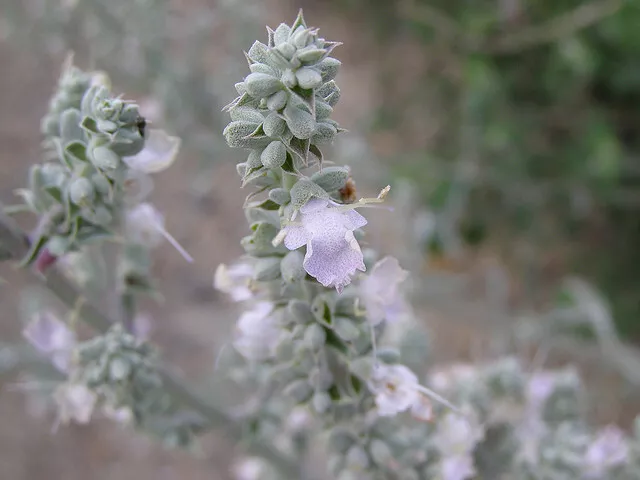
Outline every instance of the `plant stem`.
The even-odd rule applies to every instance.
[[[201,414],[207,421],[210,428],[223,428],[232,439],[240,440],[242,436],[242,427],[238,424],[228,415],[202,398],[181,380],[171,373],[167,366],[159,366],[159,372],[163,381],[164,388],[175,400]],[[43,281],[45,286],[62,302],[69,308],[77,307],[77,315],[94,329],[100,332],[106,332],[114,323],[98,309],[87,301],[79,302],[84,296],[66,279],[62,273],[53,266],[47,270],[45,275],[35,274]],[[21,260],[29,249],[29,242],[28,238],[15,221],[5,214],[0,207],[0,246],[10,254],[13,260]],[[249,450],[255,454],[263,457],[281,471],[285,478],[295,478],[299,469],[295,462],[285,457],[271,446],[263,443],[254,442],[249,445]]]

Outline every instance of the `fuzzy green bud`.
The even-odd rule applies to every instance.
[[[379,439],[373,439],[369,446],[369,452],[374,462],[379,466],[384,468],[390,465],[394,461],[392,452],[390,448],[386,443]]]
[[[282,89],[283,87],[282,83],[276,78],[270,75],[262,73],[250,73],[245,79],[245,83],[248,94],[255,98],[263,98],[273,94]]]
[[[325,344],[326,338],[326,333],[323,327],[316,323],[313,323],[307,327],[304,336],[304,342],[311,350],[316,351],[320,350]]]
[[[261,162],[265,167],[270,168],[277,168],[281,166],[285,163],[286,159],[287,152],[286,147],[282,142],[278,141],[274,141],[267,145],[261,155]]]
[[[313,392],[312,388],[306,380],[300,379],[292,382],[284,388],[283,393],[288,396],[292,398],[295,402],[300,403],[304,402],[310,398]]]
[[[287,306],[287,313],[290,318],[295,322],[301,324],[308,324],[314,321],[309,304],[301,300],[295,299],[292,299]]]
[[[285,132],[286,126],[286,122],[281,116],[274,112],[267,116],[263,123],[263,128],[266,135],[273,138],[278,138]]]
[[[278,91],[272,95],[267,98],[266,103],[267,108],[272,111],[279,111],[283,109],[287,104],[288,98],[288,94],[284,91]]]
[[[305,278],[306,272],[303,266],[304,256],[299,250],[289,251],[282,261],[280,265],[283,280],[288,283],[293,283],[301,280]]]
[[[270,200],[274,202],[279,205],[284,205],[290,202],[291,198],[289,191],[283,188],[275,188],[270,190],[268,195]]]
[[[72,181],[69,187],[69,197],[72,202],[77,205],[87,205],[91,203],[95,196],[95,190],[90,180],[84,177],[80,177]]]
[[[340,189],[344,187],[349,176],[349,169],[345,167],[327,167],[318,172],[317,172],[310,177],[311,181],[319,186],[327,192],[332,192]]]
[[[281,257],[265,257],[257,260],[254,269],[254,279],[258,281],[269,281],[274,280],[280,276],[280,269]]]
[[[319,87],[322,83],[322,78],[320,72],[312,68],[307,67],[303,67],[297,71],[295,75],[298,85],[302,88],[307,89],[311,89]]]

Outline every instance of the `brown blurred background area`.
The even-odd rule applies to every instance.
[[[506,54],[465,50],[457,28],[469,32],[470,37],[495,39],[579,8],[582,2],[481,1],[471,9],[466,2],[429,2],[305,1],[267,0],[263,2],[179,0],[169,2],[172,15],[181,18],[204,7],[213,14],[210,31],[203,24],[196,48],[176,37],[167,55],[180,55],[181,49],[197,48],[195,79],[183,71],[190,63],[176,63],[176,76],[184,75],[184,91],[164,92],[202,118],[198,122],[164,117],[158,125],[189,139],[176,165],[157,176],[152,200],[166,216],[168,229],[197,261],[189,265],[167,244],[156,250],[154,272],[165,301],[144,306],[153,315],[153,337],[168,362],[176,365],[189,378],[211,383],[216,354],[228,338],[237,309],[211,287],[216,265],[230,262],[242,253],[239,243],[247,228],[241,208],[245,197],[234,167],[239,153],[228,150],[220,133],[225,120],[219,108],[234,97],[233,83],[246,73],[242,55],[255,39],[265,40],[265,26],[291,21],[303,6],[308,23],[319,27],[325,38],[345,42],[335,54],[344,63],[337,79],[343,94],[334,114],[356,146],[333,148],[335,161],[352,165],[360,195],[375,195],[387,182],[393,185],[390,201],[397,212],[373,211],[367,242],[385,252],[420,261],[411,265],[418,289],[452,285],[444,296],[438,290],[417,294],[416,316],[432,330],[433,358],[440,362],[492,359],[498,354],[491,344],[493,330],[509,328],[516,313],[551,308],[562,277],[583,272],[611,296],[616,320],[627,339],[636,341],[640,294],[636,264],[637,211],[613,203],[623,197],[633,203],[638,193],[632,167],[638,167],[633,122],[640,119],[622,105],[640,97],[640,68],[636,62],[626,68],[615,85],[603,84],[601,70],[613,68],[601,59],[614,48],[622,62],[640,48],[640,37],[613,38],[608,23],[594,33],[594,26],[638,12],[622,12],[616,2],[603,2],[603,9],[591,13],[592,23],[568,27],[557,36]],[[218,431],[204,437],[202,456],[165,450],[151,440],[102,421],[62,428],[52,435],[53,415],[41,414],[15,386],[21,379],[16,375],[0,378],[0,479],[229,479],[236,446]],[[13,190],[25,184],[29,166],[40,159],[40,123],[69,46],[79,46],[76,61],[81,68],[103,68],[113,75],[115,91],[125,92],[127,98],[146,99],[153,91],[132,73],[109,70],[119,57],[92,57],[90,48],[83,48],[81,32],[71,32],[46,9],[65,9],[76,2],[9,1],[0,5],[0,202],[15,203]],[[577,361],[594,394],[594,421],[618,421],[625,426],[638,410],[638,394],[616,369],[603,362],[595,345],[549,356],[548,366]],[[451,249],[441,239],[409,239],[421,211],[450,212],[441,199],[450,197],[460,156],[474,158],[462,212],[452,221],[461,248]],[[3,265],[0,276],[10,282],[0,285],[1,341],[21,341],[20,293],[32,280],[23,273]],[[564,206],[586,192],[588,211],[577,219],[543,200],[557,197]],[[188,91],[199,91],[198,78],[216,83],[209,91],[220,104],[202,105],[186,97]],[[629,270],[597,270],[595,263],[611,265],[612,252],[627,259]],[[497,271],[506,290],[494,304],[488,288]],[[530,195],[534,201],[507,208],[514,198]],[[526,81],[553,84],[541,92]],[[585,175],[573,157],[590,162]],[[584,251],[597,256],[592,265],[585,265]],[[535,345],[518,353],[530,358],[535,351]],[[582,93],[566,100],[571,85]],[[579,143],[577,139],[594,138],[592,146]],[[578,117],[593,123],[567,122]],[[609,285],[617,271],[620,283]],[[437,20],[438,10],[448,15]]]

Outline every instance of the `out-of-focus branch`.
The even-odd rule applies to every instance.
[[[616,13],[623,6],[624,0],[602,0],[581,5],[573,10],[558,16],[540,25],[533,26],[504,36],[482,46],[480,50],[489,53],[512,53],[539,45],[554,42],[570,36],[578,31],[595,24],[607,17]]]
[[[624,5],[624,0],[603,0],[587,3],[538,25],[528,27],[512,33],[505,34],[495,39],[483,39],[471,38],[456,21],[445,13],[432,6],[421,4],[419,5],[413,0],[400,3],[399,12],[401,17],[409,21],[417,22],[434,29],[442,38],[461,45],[465,51],[493,54],[513,53],[540,45],[557,41],[570,36],[578,31],[593,25],[607,17],[616,13]]]
[[[242,428],[228,415],[202,398],[181,380],[174,375],[167,366],[161,366],[159,370],[163,380],[164,387],[171,396],[181,404],[193,410],[202,416],[211,428],[223,428],[231,437],[239,440],[242,435]],[[47,270],[46,275],[38,275],[48,289],[63,303],[70,308],[75,308],[79,318],[84,321],[97,331],[104,332],[114,323],[97,308],[84,299],[82,295],[57,268],[52,267]],[[20,260],[27,254],[29,247],[29,239],[12,218],[5,213],[0,203],[0,247],[11,255],[13,260]],[[263,457],[281,471],[285,478],[292,478],[296,477],[297,467],[295,463],[286,458],[269,445],[255,442],[248,447],[253,453]]]

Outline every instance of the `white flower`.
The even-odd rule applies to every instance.
[[[351,282],[351,277],[356,270],[365,271],[362,251],[354,236],[353,231],[367,224],[366,219],[354,210],[343,210],[334,202],[324,199],[312,198],[300,210],[300,225],[291,224],[285,227],[284,245],[290,250],[294,250],[306,245],[307,248],[303,264],[305,271],[315,278],[325,287],[335,287],[338,292]]]
[[[234,348],[246,358],[250,360],[263,360],[272,356],[281,338],[282,332],[272,314],[273,310],[273,305],[268,302],[260,302],[255,305],[253,309],[243,313],[239,319],[236,326],[236,337],[233,342]]]
[[[111,405],[104,405],[102,409],[102,413],[108,418],[122,425],[128,425],[132,424],[134,416],[132,410],[128,407],[124,407],[116,408]]]
[[[473,457],[468,454],[463,455],[447,456],[442,459],[440,465],[440,474],[442,480],[466,480],[473,477],[476,473],[476,472],[473,462]]]
[[[369,385],[371,392],[374,393],[379,416],[393,416],[400,412],[405,411],[412,407],[416,402],[420,401],[420,393],[418,390],[418,378],[411,370],[402,365],[392,365],[380,364],[375,367]]]
[[[484,430],[475,419],[472,415],[468,414],[464,416],[454,413],[449,412],[437,421],[437,430],[434,436],[434,442],[437,447],[443,456],[459,456],[470,454],[478,443],[484,438]]]
[[[407,278],[408,272],[400,267],[398,260],[392,257],[387,256],[376,263],[372,269],[371,273],[362,281],[360,288],[367,313],[367,320],[374,325],[377,325],[386,319],[390,321],[398,320],[404,313],[408,311],[408,307],[399,289],[399,285]]]
[[[252,298],[254,294],[249,285],[253,275],[253,267],[247,262],[238,262],[228,267],[224,264],[220,264],[216,270],[214,277],[214,287],[218,290],[223,292],[231,296],[232,300],[238,302],[247,300]]]
[[[193,262],[193,259],[177,241],[173,236],[169,234],[165,228],[163,215],[151,204],[145,202],[137,205],[126,212],[125,217],[125,229],[128,239],[133,242],[153,248],[159,245],[163,239],[168,241],[188,262]]]
[[[38,313],[24,329],[23,334],[29,343],[39,351],[49,357],[54,366],[63,372],[67,372],[69,368],[73,350],[76,344],[76,337],[74,332],[70,330],[66,324],[50,312],[44,311]]]
[[[313,421],[313,417],[310,412],[308,408],[302,406],[298,406],[293,408],[285,420],[285,427],[289,432],[293,433],[297,433],[302,432],[306,430],[312,425]]]
[[[261,458],[255,457],[249,457],[243,459],[232,466],[232,474],[236,480],[262,480],[267,470],[266,464]]]
[[[174,162],[180,148],[181,140],[177,137],[170,136],[162,130],[156,129],[148,129],[145,140],[144,147],[140,152],[133,156],[129,156],[123,157],[123,161],[132,169],[146,173],[156,173],[166,169]]]
[[[585,474],[590,478],[604,478],[604,475],[611,469],[624,464],[628,461],[629,453],[629,446],[627,445],[624,433],[617,426],[609,425],[602,430],[588,447],[585,457]]]
[[[93,411],[97,401],[97,395],[82,384],[63,384],[55,391],[55,398],[58,408],[58,417],[60,422],[65,424],[72,420],[78,423],[85,424],[90,421]]]

